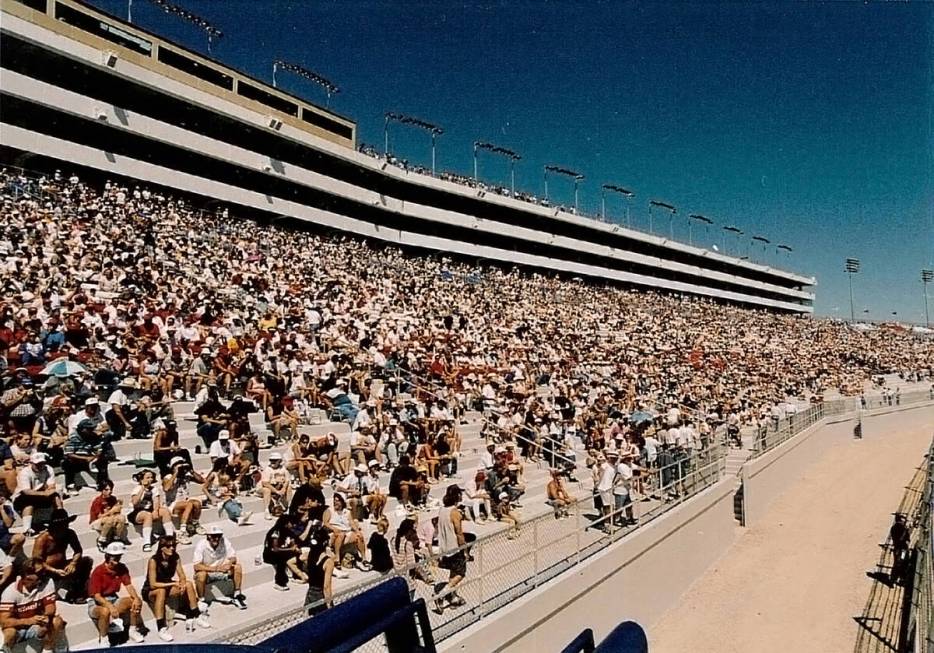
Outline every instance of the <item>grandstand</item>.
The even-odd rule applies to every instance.
[[[465,510],[485,507],[490,520],[468,519],[472,556],[459,598],[430,617],[438,639],[450,636],[681,507],[736,472],[749,455],[762,455],[823,417],[827,399],[839,413],[875,384],[894,403],[903,386],[927,400],[934,360],[931,344],[909,332],[884,327],[866,332],[810,316],[814,279],[710,252],[452,180],[403,169],[357,150],[355,123],[74,0],[2,0],[0,153],[10,165],[0,176],[1,325],[4,437],[11,449],[2,482],[15,494],[32,449],[62,456],[77,431],[84,400],[97,397],[111,417],[113,494],[128,503],[137,485],[132,475],[155,464],[156,419],[174,419],[193,469],[207,476],[214,463],[208,449],[212,413],[242,444],[252,465],[264,470],[275,453],[294,463],[297,436],[320,439],[334,433],[342,472],[317,471],[328,504],[357,460],[379,463],[376,484],[383,495],[393,486],[399,450],[409,450],[429,489],[421,505],[407,506],[395,495],[386,506],[390,539],[404,518],[417,518],[424,557],[436,582],[412,581],[415,593],[432,606],[449,573],[439,567],[431,522],[449,485],[466,488]],[[253,518],[240,526],[214,506],[204,508],[201,527],[220,526],[237,550],[248,608],[212,603],[209,630],[171,629],[178,641],[256,642],[304,618],[306,584],[278,593],[272,566],[263,561],[273,523],[246,477],[239,479],[240,501]],[[85,488],[63,500],[84,551],[100,563],[89,513],[95,491]],[[72,649],[99,644],[85,606],[58,602]],[[387,578],[361,564],[333,580],[333,599],[339,601]],[[132,528],[124,561],[138,590],[150,559],[140,528]],[[486,480],[495,474],[520,495],[517,529]],[[132,437],[118,438],[114,390],[123,387]],[[250,416],[227,416],[238,396],[251,400]],[[556,477],[567,488],[566,506],[549,497]],[[595,497],[605,504],[634,501],[611,515],[595,507]],[[204,415],[214,382],[221,410]],[[57,375],[45,365],[65,362],[83,365]],[[614,458],[639,477],[624,484]],[[143,620],[155,632],[154,612],[144,606]],[[181,545],[181,561],[190,566],[192,547]],[[59,491],[66,486],[61,465],[55,465]],[[413,568],[402,565],[387,574],[408,576]],[[365,521],[364,541],[376,528]],[[26,530],[19,518],[10,533]]]
[[[615,225],[603,224],[545,204],[535,203],[393,166],[388,161],[355,151],[355,127],[353,123],[75,0],[3,0],[2,48],[5,157],[22,163],[33,154],[225,201],[249,214],[280,215],[404,246],[618,282],[626,285],[702,295],[733,303],[799,313],[812,311],[814,279]]]

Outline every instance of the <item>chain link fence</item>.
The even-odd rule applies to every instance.
[[[900,650],[918,653],[934,653],[934,584],[934,532],[932,504],[934,500],[934,442],[932,442],[925,461],[926,473],[922,495],[911,521],[915,529],[914,535],[913,568],[910,604],[907,605],[907,614],[903,614],[904,631],[906,635],[905,644]]]
[[[516,529],[509,528],[479,539],[462,547],[468,557],[467,577],[454,589],[463,605],[437,610],[436,598],[447,584],[448,574],[440,566],[437,554],[419,563],[432,582],[413,581],[414,598],[424,598],[429,607],[434,639],[439,641],[463,629],[604,549],[609,545],[713,485],[725,475],[727,446],[719,443],[692,455],[682,454],[670,463],[656,466],[633,480],[630,493],[633,503],[618,510],[613,505],[605,512],[597,509],[593,497],[577,501],[565,506],[561,514],[550,511],[518,524]],[[291,609],[274,618],[244,624],[243,628],[223,638],[224,643],[254,645],[299,623],[307,617],[305,609]],[[375,576],[333,596],[334,603],[343,602],[384,581],[388,576]],[[375,653],[386,649],[382,637],[377,637],[359,650]]]

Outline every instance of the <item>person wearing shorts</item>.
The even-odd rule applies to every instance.
[[[193,556],[196,589],[199,601],[199,608],[204,612],[208,607],[205,599],[207,584],[224,581],[231,581],[233,585],[232,603],[241,610],[247,609],[246,598],[242,591],[242,582],[243,570],[237,559],[233,545],[219,526],[213,525],[208,528],[205,538],[196,543]]]
[[[127,635],[134,643],[142,643],[145,638],[139,627],[142,622],[141,616],[142,600],[132,582],[128,569],[121,561],[127,547],[122,542],[112,542],[104,549],[104,561],[92,571],[88,585],[88,594],[90,598],[87,604],[88,614],[91,620],[96,623],[101,641],[106,639],[109,632],[120,632],[124,629],[127,617],[131,623]],[[121,588],[125,588],[127,596],[119,597]]]
[[[48,467],[46,455],[41,452],[34,452],[30,457],[29,465],[25,466],[17,475],[17,485],[13,500],[14,509],[22,516],[24,534],[28,537],[34,535],[32,527],[33,514],[35,509],[61,508],[63,504],[56,487],[54,471]]]
[[[60,640],[66,624],[57,613],[55,589],[51,579],[45,578],[32,560],[27,560],[23,565],[20,578],[5,589],[0,597],[0,627],[3,633],[5,650],[10,650],[18,643],[36,639],[42,639],[42,652],[63,651],[68,649]]]

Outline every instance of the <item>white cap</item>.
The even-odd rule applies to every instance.
[[[186,462],[184,458],[180,456],[175,456],[170,459],[169,466],[173,467],[178,464],[184,463]]]
[[[30,457],[30,462],[38,464],[39,463],[43,463],[47,462],[47,457],[45,453],[41,452],[33,452]]]
[[[215,536],[219,535],[222,536],[224,535],[223,531],[220,526],[215,524],[208,527],[206,533],[207,536]]]
[[[99,400],[95,397],[91,397],[85,400],[84,404],[85,406],[98,405],[99,405]]]
[[[355,473],[356,472],[363,473],[367,473],[368,470],[366,465],[361,464],[357,464],[354,468]]]
[[[118,556],[123,556],[126,552],[126,546],[121,542],[114,541],[108,544],[104,550],[105,555]]]
[[[230,434],[229,430],[225,429],[223,429],[219,431],[218,435],[218,439],[223,440],[229,439],[230,438]]]
[[[280,460],[280,462],[283,458],[282,454],[278,452],[271,452],[269,456],[269,460],[271,461],[276,460]]]
[[[379,466],[379,462],[374,459],[368,462],[368,466],[371,467],[377,467]]]
[[[507,499],[509,498],[509,494],[506,492],[501,492],[498,497],[500,501],[501,500]]]

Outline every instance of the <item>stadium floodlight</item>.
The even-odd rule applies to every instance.
[[[340,88],[324,77],[302,66],[277,59],[273,64],[273,87],[277,89],[277,70],[280,68],[285,71],[290,72],[310,81],[320,87],[326,92],[328,109],[332,94],[336,94],[340,92]]]
[[[484,150],[494,154],[501,155],[509,160],[510,164],[511,195],[515,196],[515,165],[516,161],[521,160],[521,156],[517,153],[511,150],[487,142],[475,141],[473,150],[474,176],[474,181],[479,183],[478,174],[478,150]]]
[[[578,193],[579,189],[579,182],[585,178],[584,175],[569,169],[553,165],[548,164],[544,166],[544,181],[545,199],[548,200],[548,173],[551,172],[572,178],[574,182],[574,200],[575,214],[579,213]]]
[[[934,281],[934,270],[928,269],[921,269],[921,278],[923,286],[923,290],[925,314],[925,322],[926,326],[930,327],[930,322],[928,309],[927,286],[930,282]]]
[[[196,26],[206,33],[208,40],[208,51],[210,54],[212,44],[215,39],[219,40],[223,36],[223,32],[205,19],[177,5],[172,4],[164,0],[149,0],[154,4],[160,8],[166,13],[176,16]],[[128,18],[131,18],[132,0],[128,7]]]
[[[670,232],[671,239],[673,239],[673,218],[677,211],[676,207],[666,202],[655,200],[650,200],[649,205],[649,213],[650,233],[654,233],[654,226],[652,209],[655,207],[663,209],[669,212]]]
[[[601,187],[601,215],[602,221],[606,222],[606,191],[610,191],[621,195],[626,198],[626,226],[630,227],[630,210],[631,202],[635,195],[632,191],[613,184],[603,184]]]
[[[853,275],[858,273],[860,269],[860,259],[849,257],[845,261],[845,270],[848,275],[849,281],[849,288],[851,311],[851,323],[855,323],[855,318],[852,281]]]
[[[726,243],[727,233],[735,234],[737,241],[744,233],[743,231],[734,226],[723,226],[723,237],[722,242],[723,246],[723,250],[726,254],[727,250]]]
[[[444,133],[442,128],[426,121],[410,116],[395,112],[385,112],[384,135],[384,153],[388,158],[388,127],[391,122],[397,122],[401,124],[413,126],[429,133],[431,140],[431,169],[432,175],[435,175],[436,169],[436,138]]]
[[[714,224],[713,221],[705,216],[697,214],[692,214],[688,216],[689,236],[689,245],[693,245],[693,238],[692,229],[693,221],[701,222],[701,223],[705,224],[705,230],[709,228],[709,226]]]

